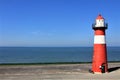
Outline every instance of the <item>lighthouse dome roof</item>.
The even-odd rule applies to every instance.
[[[99,14],[96,19],[104,19],[101,14]]]

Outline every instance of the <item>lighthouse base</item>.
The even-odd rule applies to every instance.
[[[94,72],[94,74],[102,74],[104,73],[98,72]]]
[[[92,72],[95,74],[103,74],[105,73],[99,72]],[[104,72],[107,73],[109,72]]]

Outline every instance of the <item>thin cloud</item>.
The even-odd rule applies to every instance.
[[[30,33],[34,34],[32,35],[44,36],[52,36],[53,34],[54,33],[46,32],[38,31],[34,31]]]

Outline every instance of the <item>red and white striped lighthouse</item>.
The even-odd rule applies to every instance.
[[[108,72],[107,56],[106,41],[105,35],[105,31],[107,28],[107,23],[105,23],[105,20],[99,13],[98,17],[97,17],[95,22],[92,26],[92,27],[94,31],[94,45],[93,54],[92,69],[93,73],[103,73]]]

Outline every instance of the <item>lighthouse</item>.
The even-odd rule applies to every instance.
[[[93,48],[93,53],[92,68],[92,72],[95,73],[104,73],[108,72],[107,56],[107,54],[106,41],[105,30],[107,29],[108,25],[109,24],[105,23],[105,19],[99,14],[97,18],[96,19],[94,24],[92,24],[92,27],[94,31],[94,48],[93,46],[94,50]]]

